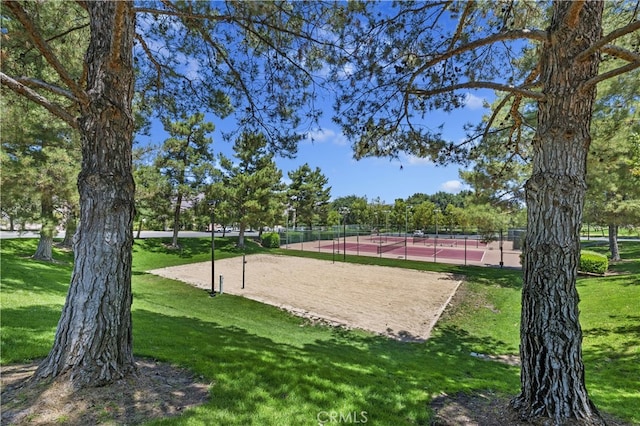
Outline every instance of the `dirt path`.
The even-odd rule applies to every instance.
[[[242,290],[242,257],[215,261],[216,276],[223,275],[223,291],[280,307],[301,316],[338,325],[366,330],[404,340],[423,340],[429,337],[432,328],[460,284],[460,279],[452,275],[379,266],[359,265],[302,258],[259,254],[246,257],[245,274],[245,288]],[[211,290],[211,262],[205,262],[148,271],[153,274],[182,281],[204,289]],[[220,291],[217,277],[215,290]]]

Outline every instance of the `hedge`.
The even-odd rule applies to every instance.
[[[270,232],[272,233],[263,233],[261,239],[261,243],[263,247],[270,248],[279,248],[280,246],[280,238],[279,234],[275,232]]]
[[[589,251],[582,251],[580,257],[579,270],[583,272],[594,273],[599,274],[603,274],[607,271],[608,267],[608,260],[606,256],[595,252]]]

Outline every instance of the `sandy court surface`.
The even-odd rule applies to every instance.
[[[242,257],[215,261],[216,282],[214,290],[219,291],[219,275],[223,276],[223,291],[273,305],[316,321],[325,321],[335,325],[362,329],[404,340],[423,340],[429,337],[430,331],[460,284],[460,278],[452,275],[387,267],[362,265],[285,256],[259,254],[246,256],[245,275],[245,288],[242,289]],[[153,274],[181,281],[207,290],[211,290],[211,262],[205,262],[147,271]]]

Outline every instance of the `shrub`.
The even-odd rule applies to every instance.
[[[280,237],[278,233],[274,232],[269,232],[271,233],[263,233],[261,239],[261,243],[263,247],[270,248],[279,248],[280,246]]]
[[[595,252],[589,251],[582,251],[580,256],[579,271],[600,274],[604,274],[608,268],[608,261],[607,257],[601,254]]]

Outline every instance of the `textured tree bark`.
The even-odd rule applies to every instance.
[[[532,175],[526,185],[526,197],[528,212],[528,226],[525,243],[521,325],[521,393],[511,402],[524,419],[549,418],[555,424],[561,424],[570,419],[576,419],[585,424],[604,424],[597,410],[589,398],[585,384],[582,354],[582,333],[579,321],[578,298],[576,282],[580,251],[580,230],[586,185],[586,161],[590,140],[589,132],[595,93],[595,87],[583,87],[585,82],[598,74],[599,57],[595,55],[581,62],[572,59],[600,37],[603,5],[601,1],[588,1],[581,5],[570,2],[554,2],[554,11],[548,39],[543,48],[541,74],[546,101],[539,104],[538,129],[533,143],[534,151]]]
[[[53,236],[51,230],[46,230],[43,228],[40,233],[40,237],[38,245],[34,254],[33,258],[37,260],[41,260],[51,262],[53,261],[52,249],[53,245]]]
[[[619,251],[618,240],[618,234],[619,226],[616,224],[609,224],[608,229],[609,227],[609,247],[611,255],[611,261],[620,261],[621,259]]]
[[[73,238],[76,232],[77,228],[77,221],[74,213],[70,212],[67,217],[65,223],[65,233],[64,238],[61,244],[62,247],[71,248],[73,247]]]
[[[74,247],[75,263],[69,291],[58,326],[52,350],[36,371],[34,378],[54,377],[68,373],[72,383],[78,387],[103,385],[119,379],[135,370],[132,348],[131,301],[131,249],[133,240],[134,194],[131,151],[134,127],[131,110],[133,87],[132,49],[135,23],[131,2],[84,2],[90,18],[91,36],[86,56],[87,88],[88,101],[81,104],[79,123],[82,139],[82,168],[78,180],[80,199],[80,223]]]
[[[55,225],[53,199],[50,192],[45,190],[41,195],[41,214],[42,222],[39,242],[36,250],[33,256],[34,259],[48,261],[53,261],[52,246],[53,248],[53,240],[55,229]]]

